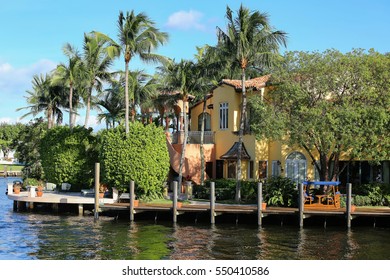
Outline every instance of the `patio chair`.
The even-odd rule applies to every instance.
[[[314,202],[314,197],[312,195],[308,195],[305,190],[304,192],[304,204],[308,203],[311,204],[312,204],[313,200]]]
[[[327,203],[330,205],[334,205],[336,209],[337,208],[340,208],[341,206],[340,200],[341,194],[338,190],[337,186],[336,189],[335,189],[333,185],[332,188],[330,195],[327,198]]]
[[[45,186],[45,191],[54,191],[56,188],[56,184],[52,183],[46,183]]]
[[[62,183],[61,188],[62,191],[69,191],[71,187],[71,184],[67,183]]]

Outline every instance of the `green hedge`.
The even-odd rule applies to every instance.
[[[390,206],[390,185],[377,182],[373,183],[360,185],[361,186],[353,186],[352,189],[353,194],[355,195],[353,203],[358,206]]]
[[[72,184],[72,190],[77,191],[83,188],[88,188],[93,186],[94,174],[94,164],[97,160],[96,143],[96,138],[92,133],[92,129],[87,129],[83,127],[74,127],[71,133],[69,127],[61,126],[57,126],[47,131],[40,142],[40,156],[45,177],[47,181],[57,184],[65,182]]]
[[[263,186],[263,193],[264,201],[273,206],[297,206],[298,193],[294,182],[287,178],[278,177],[274,177],[269,179]],[[216,200],[235,200],[236,181],[233,179],[216,179],[211,181],[215,182],[215,190]],[[255,202],[257,199],[257,188],[258,182],[252,181],[243,181],[241,187],[242,202]],[[194,186],[193,193],[195,198],[204,199],[209,199],[210,195],[210,181],[206,181],[206,186]]]
[[[166,181],[170,164],[165,135],[163,130],[153,124],[145,126],[140,123],[136,122],[130,124],[128,137],[127,138],[123,127],[103,131],[101,135],[99,160],[101,164],[102,174],[102,181],[110,187],[115,187],[122,191],[128,191],[130,181],[135,181],[136,187],[136,193],[138,197],[145,200],[159,198],[163,196],[163,183]]]

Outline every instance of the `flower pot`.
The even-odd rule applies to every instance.
[[[21,191],[20,187],[14,187],[13,192],[15,194],[20,194],[20,189]]]
[[[356,208],[356,206],[355,205],[351,205],[351,212],[355,212]]]
[[[262,205],[262,210],[266,210],[267,204],[268,203],[263,202]]]
[[[138,207],[139,205],[139,200],[134,200],[134,205],[133,203],[134,207]]]
[[[181,208],[182,206],[182,202],[177,202],[177,208]]]
[[[99,198],[104,198],[104,193],[99,193]]]
[[[43,195],[43,191],[39,191],[39,189],[36,193],[37,197],[42,197]]]

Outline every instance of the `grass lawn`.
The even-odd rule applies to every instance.
[[[0,171],[4,171],[5,166],[4,168],[5,165],[7,169],[7,171],[21,171],[23,167],[23,165],[12,165],[4,164],[0,164]]]

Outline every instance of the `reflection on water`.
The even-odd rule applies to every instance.
[[[265,226],[261,228],[251,225],[217,224],[218,225],[175,223],[170,222],[138,221],[131,223],[127,221],[116,221],[108,217],[100,217],[99,222],[94,222],[93,216],[55,215],[43,213],[12,212],[12,202],[4,195],[6,179],[0,178],[0,259],[73,259],[77,260],[90,259],[195,259],[262,259],[266,260],[309,259],[390,259],[390,228],[355,227],[348,231],[341,227],[328,228],[316,227],[299,228],[284,226]]]

